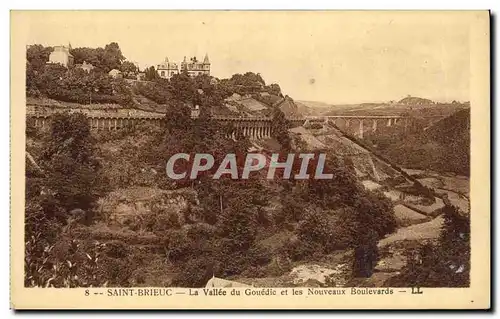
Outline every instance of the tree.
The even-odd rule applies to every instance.
[[[26,53],[27,62],[29,62],[30,67],[34,70],[38,71],[42,71],[45,65],[49,60],[50,53],[53,51],[53,47],[45,47],[38,44],[28,46]]]
[[[260,73],[247,72],[243,75],[239,74],[234,74],[231,78],[230,80],[232,81],[234,85],[239,85],[251,87],[254,86],[264,86],[265,82],[263,78],[261,77]]]
[[[281,96],[281,89],[279,85],[275,83],[272,84],[271,84],[267,87],[268,89],[268,93],[279,96]]]
[[[50,134],[47,139],[41,158],[42,165],[47,175],[46,183],[51,189],[57,204],[67,212],[76,208],[87,210],[91,210],[99,197],[103,195],[107,187],[105,179],[102,174],[101,166],[96,157],[96,147],[91,136],[88,118],[82,114],[57,113],[53,116]]]
[[[323,172],[332,175],[332,179],[324,179],[292,180],[290,184],[295,185],[294,195],[302,200],[309,207],[317,207],[321,213],[315,212],[309,212],[304,220],[299,223],[299,238],[304,242],[314,242],[319,244],[325,254],[335,249],[346,249],[350,248],[354,250],[353,267],[353,277],[366,277],[371,275],[378,259],[377,242],[386,235],[394,231],[396,227],[396,221],[393,211],[392,203],[382,194],[366,190],[357,180],[353,167],[337,156],[320,150],[319,152],[327,155]],[[308,249],[299,249],[294,252],[295,255],[304,256]],[[318,156],[316,155],[310,164],[315,169]],[[309,171],[308,175],[314,175],[314,171]]]
[[[103,64],[104,48],[94,48],[83,47],[79,48],[75,48],[70,51],[74,58],[74,64],[82,64],[84,61],[93,65],[97,71],[106,72],[105,68]]]
[[[120,67],[125,58],[122,54],[121,50],[116,42],[110,42],[112,43],[106,45],[104,49],[104,53],[102,57],[102,61],[103,67],[104,72],[108,72],[112,70],[113,69],[120,69]]]
[[[244,201],[237,198],[238,199],[231,200],[221,217],[220,224],[220,235],[224,240],[224,244],[225,248],[228,253],[241,252],[247,251],[253,244],[256,234],[256,228],[254,212],[252,207]]]
[[[205,287],[207,282],[213,275],[213,265],[209,262],[206,261],[208,256],[204,256],[205,258],[201,258],[202,256],[199,258],[193,258],[188,261],[183,265],[181,273],[174,278],[173,283],[176,287],[183,287],[200,288]]]
[[[335,248],[335,244],[334,221],[325,211],[314,210],[308,212],[305,217],[304,220],[299,223],[298,232],[299,237],[302,242],[307,242],[319,244],[323,253],[329,253]]]
[[[44,94],[50,97],[55,97],[59,95],[61,80],[66,76],[67,70],[64,66],[57,64],[50,64],[44,68],[42,73],[37,76],[35,80],[36,87]]]
[[[197,76],[193,78],[194,85],[196,89],[200,89],[204,92],[202,94],[198,94],[197,96],[200,106],[204,106],[210,108],[217,106],[223,105],[223,101],[227,96],[226,92],[219,86],[212,83],[213,78],[205,74]]]
[[[367,278],[371,276],[376,265],[379,257],[377,244],[379,240],[378,234],[372,229],[365,229],[360,232],[357,243],[354,250],[353,269],[353,277],[362,277]]]
[[[44,172],[42,177],[27,175],[27,198],[25,226],[26,233],[25,266],[25,286],[77,287],[101,285],[111,277],[103,274],[101,266],[103,261],[100,257],[101,244],[90,247],[70,236],[76,222],[91,222],[93,209],[98,198],[104,195],[107,185],[98,162],[95,145],[90,133],[88,119],[82,114],[60,113],[53,115],[50,132],[43,144],[42,153],[37,162]],[[123,270],[124,261],[119,269]]]
[[[77,68],[68,70],[60,65],[47,65],[41,75],[35,76],[33,81],[36,85],[36,89],[42,94],[50,98],[63,101],[76,102],[81,104],[98,103],[120,103],[127,106],[131,101],[130,96],[123,96],[128,94],[118,80],[114,81],[106,74],[92,71],[88,73],[81,69]]]
[[[291,139],[288,132],[289,124],[288,120],[286,118],[284,113],[278,108],[274,108],[272,115],[272,130],[271,134],[280,144],[283,150],[291,150]]]
[[[176,134],[178,130],[180,134],[188,134],[192,127],[191,109],[185,104],[181,102],[177,102],[176,104],[168,107],[167,114],[165,118],[166,127],[169,133],[170,134]]]
[[[145,79],[148,81],[153,81],[159,78],[158,74],[155,69],[154,66],[151,66],[145,70]]]
[[[96,48],[90,48],[86,47],[76,48],[73,49],[69,52],[73,55],[75,64],[80,64],[85,61],[93,65],[98,71],[102,72],[107,73],[113,69],[120,69],[122,63],[125,59],[118,44],[116,42],[112,42],[106,45],[105,48],[100,47]]]
[[[133,73],[137,72],[138,69],[136,65],[133,63],[129,61],[125,61],[121,64],[120,69],[120,71],[124,72],[128,72]]]
[[[462,287],[470,285],[469,273],[470,275],[470,219],[462,213],[458,207],[447,204],[444,208],[444,220],[439,239],[439,244],[438,248],[444,264],[446,272],[442,277],[449,278],[448,282],[455,286]]]
[[[186,72],[179,73],[181,74],[176,74],[170,79],[170,83],[173,89],[173,94],[175,99],[188,103],[195,104],[199,99],[196,87],[194,81]]]
[[[38,71],[35,70],[32,66],[30,62],[26,62],[26,95],[29,96],[38,96],[40,95],[40,91],[37,84],[37,80],[39,76]]]

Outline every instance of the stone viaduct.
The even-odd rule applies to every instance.
[[[344,115],[335,115],[331,116],[312,116],[288,118],[293,127],[305,125],[312,123],[329,123],[334,124],[341,130],[348,134],[353,135],[362,139],[365,132],[370,131],[375,132],[382,126],[390,127],[396,125],[400,128],[406,130],[411,124],[412,119],[410,118],[397,115],[386,115],[382,116],[378,115],[370,116]],[[141,123],[148,123],[160,126],[166,114],[136,110],[132,111],[123,110],[117,111],[70,110],[70,112],[81,112],[87,115],[91,129],[96,131],[115,130],[119,130],[135,126]],[[214,116],[213,119],[225,124],[232,124],[233,131],[227,135],[234,138],[240,134],[250,137],[252,139],[267,138],[271,136],[272,124],[272,119],[268,117],[256,117]],[[28,123],[36,128],[42,128],[48,126],[49,120],[54,111],[50,112],[38,112],[28,110],[27,115]],[[194,119],[197,114],[193,114]]]
[[[304,125],[311,123],[331,123],[338,127],[341,130],[347,133],[355,136],[362,139],[366,131],[376,132],[382,126],[390,127],[402,123],[402,129],[406,131],[412,123],[411,124],[412,119],[411,118],[398,115],[332,115],[328,116],[307,116]]]
[[[137,112],[134,114],[114,112],[83,112],[89,119],[89,124],[91,129],[97,131],[108,131],[119,130],[133,127],[141,123],[147,123],[160,126],[166,115],[162,113],[144,112]],[[255,118],[245,117],[214,116],[213,119],[223,124],[232,124],[233,129],[231,133],[228,133],[228,137],[235,137],[241,134],[254,139],[266,138],[271,137],[272,119],[268,117],[253,117]],[[27,115],[28,124],[36,128],[43,128],[49,125],[51,114],[36,112],[28,112]],[[304,118],[291,118],[287,119],[292,123],[292,126],[301,126],[305,120]]]

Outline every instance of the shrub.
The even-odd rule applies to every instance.
[[[292,241],[287,243],[282,247],[281,254],[287,258],[289,258],[293,261],[298,261],[315,256],[322,254],[323,248],[319,243],[300,240],[295,240],[297,241]]]
[[[179,230],[171,230],[165,233],[163,245],[165,249],[167,260],[176,263],[182,262],[188,260],[192,255],[196,256],[196,252],[192,250],[191,242],[183,232]]]
[[[192,288],[204,287],[209,279],[213,276],[213,266],[208,259],[200,257],[199,258],[195,258],[188,261],[184,264],[182,268],[180,273],[175,277],[173,281],[173,285],[179,287],[194,287]]]
[[[106,248],[105,252],[108,257],[115,258],[126,258],[128,255],[128,249],[127,245],[123,242],[119,240],[116,240],[109,242],[106,244]]]
[[[97,242],[89,245],[73,239],[69,239],[65,236],[59,237],[55,244],[46,246],[41,252],[37,249],[38,243],[41,239],[41,235],[36,235],[27,241],[25,263],[25,287],[54,287],[59,288],[64,287],[69,288],[94,286],[92,287],[106,286],[108,282],[102,263],[99,259],[105,246]]]
[[[291,196],[288,196],[284,201],[283,212],[285,215],[285,219],[289,221],[296,222],[301,221],[304,217],[305,214],[304,209],[304,203],[298,201]]]
[[[307,128],[310,129],[322,129],[323,127],[323,125],[319,123],[313,123],[309,124]]]
[[[307,213],[305,219],[300,222],[297,230],[299,238],[302,242],[316,243],[320,247],[320,251],[324,253],[329,253],[336,249],[338,246],[336,239],[336,234],[334,233],[335,225],[335,219],[324,212],[313,211]]]

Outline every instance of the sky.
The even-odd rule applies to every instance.
[[[340,12],[298,11],[284,12],[176,11],[47,11],[43,12],[18,12],[28,25],[25,44],[57,45],[71,43],[72,47],[102,47],[111,42],[117,42],[126,58],[142,67],[159,64],[167,55],[171,62],[181,62],[184,56],[202,58],[207,52],[211,63],[211,75],[221,78],[249,71],[261,74],[267,83],[279,83],[283,92],[296,100],[307,100],[338,104],[343,104],[397,100],[409,95],[432,99],[438,101],[469,101],[470,60],[469,23],[460,12]]]

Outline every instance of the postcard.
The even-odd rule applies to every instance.
[[[11,11],[11,308],[20,309],[490,309],[490,15],[489,11]]]

